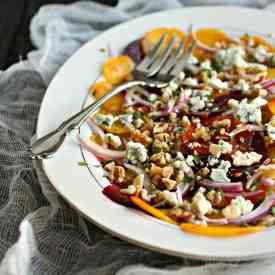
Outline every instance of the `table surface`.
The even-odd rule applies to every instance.
[[[1,70],[5,69],[12,64],[20,60],[20,58],[25,58],[27,53],[33,48],[30,40],[29,27],[30,21],[33,16],[38,10],[42,6],[46,4],[67,4],[77,2],[77,0],[11,0],[5,1],[1,0],[0,3],[0,68]],[[116,5],[118,0],[95,0],[98,2],[110,5]]]

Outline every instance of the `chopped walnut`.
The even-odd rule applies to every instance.
[[[155,134],[160,133],[162,133],[166,132],[169,126],[169,124],[167,123],[155,123],[155,125],[153,129],[153,133]]]
[[[134,179],[133,184],[136,188],[136,193],[139,194],[143,188],[144,179],[144,175],[142,174],[140,175],[139,175]]]
[[[155,139],[160,141],[162,142],[166,142],[170,140],[170,135],[167,133],[157,133],[159,134],[155,134],[154,137]]]
[[[156,175],[161,175],[162,173],[162,168],[158,166],[153,163],[151,163],[150,172],[150,176],[152,177]]]
[[[207,199],[211,202],[212,206],[219,208],[224,207],[224,199],[222,193],[218,191],[212,190],[207,193]]]
[[[136,142],[143,143],[141,144],[147,145],[151,143],[152,142],[152,138],[147,135],[146,135],[143,133],[138,129],[133,128],[130,132],[131,134],[131,139]]]
[[[214,121],[212,124],[212,125],[214,128],[225,127],[230,127],[231,125],[231,120],[229,119],[222,119],[224,120]]]
[[[168,178],[168,179],[172,176],[174,172],[174,168],[171,166],[167,166],[163,168],[162,169],[162,175],[164,178]]]
[[[154,147],[164,151],[168,151],[169,150],[169,146],[166,142],[162,142],[156,139],[155,138],[153,145]]]
[[[183,210],[184,209],[176,207],[167,211],[167,215],[178,222],[189,222],[193,221],[195,217],[191,212]]]
[[[105,166],[104,168],[109,172],[108,176],[111,181],[115,181],[119,183],[122,183],[124,180],[126,175],[124,167],[120,166],[116,166],[115,163],[116,162],[111,162],[106,165]]]
[[[181,125],[185,128],[186,128],[191,125],[191,123],[188,117],[186,115],[182,117],[181,121]]]
[[[171,161],[171,155],[169,153],[161,152],[159,153],[157,153],[151,156],[150,160],[154,162],[158,165],[163,166],[167,164]]]
[[[120,189],[120,192],[124,194],[130,195],[134,195],[136,192],[137,191],[135,186],[133,185],[129,185],[128,187],[124,189]]]
[[[179,183],[183,181],[184,177],[184,172],[180,170],[179,170],[176,177],[176,182]]]
[[[270,226],[275,225],[275,216],[269,215],[268,215],[262,219],[261,224],[265,225],[266,226]]]
[[[169,120],[172,122],[176,122],[177,120],[177,113],[173,112],[172,111],[169,115]]]
[[[162,178],[161,182],[162,180],[162,182],[169,191],[172,190],[174,190],[177,185],[177,182],[174,180],[173,180],[166,178]]]
[[[197,139],[202,139],[204,141],[209,141],[211,137],[210,136],[209,129],[206,127],[198,127],[194,130],[196,131],[192,134],[194,138],[194,139],[199,140]]]

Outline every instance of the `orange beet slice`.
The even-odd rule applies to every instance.
[[[125,55],[109,58],[103,67],[103,74],[106,80],[107,81],[112,84],[117,85],[123,82],[130,75],[133,70],[135,65],[131,58]]]

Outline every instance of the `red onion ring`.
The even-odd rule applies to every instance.
[[[245,197],[243,198],[253,201],[251,202],[255,202],[258,198],[260,198],[265,195],[265,191],[263,190],[257,190],[255,191],[250,192],[234,193],[224,193],[224,198],[229,200],[230,201],[238,196],[240,196]]]
[[[101,159],[108,160],[122,159],[125,155],[125,151],[120,151],[112,150],[105,148],[104,148],[96,143],[95,143],[90,140],[89,139],[89,144],[78,135],[78,140],[81,146],[93,154]]]
[[[255,180],[259,178],[261,176],[262,172],[263,171],[257,171],[257,172],[253,174],[247,182],[246,185],[246,189],[250,189]]]
[[[208,46],[203,43],[199,40],[194,32],[192,34],[193,41],[194,40],[197,47],[205,51],[212,53],[216,53],[218,50],[217,48]]]
[[[202,186],[215,188],[219,188],[226,192],[242,192],[243,190],[242,182],[221,182],[213,181],[205,179],[199,182]]]
[[[257,208],[248,214],[234,219],[228,219],[228,222],[231,224],[236,224],[255,223],[258,221],[267,214],[274,205],[275,201],[275,195],[273,194],[265,199]]]

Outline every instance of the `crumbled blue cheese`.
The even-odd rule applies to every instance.
[[[189,106],[191,111],[196,112],[204,109],[207,105],[207,103],[212,94],[212,92],[208,90],[193,90],[189,98],[188,103]]]
[[[193,167],[195,165],[194,162],[194,156],[190,155],[188,155],[186,159],[186,164],[187,162],[188,166]]]
[[[164,190],[162,193],[162,195],[165,201],[172,206],[179,206],[179,202],[175,194],[176,193],[173,193],[167,190]]]
[[[269,123],[266,124],[266,128],[269,138],[274,141],[275,139],[275,116],[273,116],[269,122]]]
[[[109,133],[108,132],[105,136],[105,140],[107,144],[109,144],[115,148],[117,148],[121,146],[122,144],[120,137],[116,135]]]
[[[122,123],[124,125],[127,127],[131,126],[131,125],[133,122],[133,115],[131,114],[122,114],[124,115],[119,115],[118,118]]]
[[[261,160],[262,156],[262,155],[255,152],[246,152],[244,153],[240,151],[236,151],[232,156],[233,160],[233,164],[236,166],[250,166],[255,163],[257,163]]]
[[[105,126],[110,127],[111,127],[115,120],[114,119],[113,115],[109,114],[99,114],[101,113],[94,115],[94,119],[96,123],[96,124]]]
[[[252,123],[261,124],[262,118],[261,107],[268,103],[267,102],[267,101],[261,97],[257,97],[250,102],[248,104],[247,98],[243,99],[240,103],[239,101],[233,99],[229,100],[229,106],[231,106],[242,123]]]
[[[208,157],[208,162],[210,166],[213,166],[219,163],[219,159],[215,157],[211,156]]]
[[[229,143],[223,140],[219,140],[218,144],[215,144],[211,143],[209,149],[210,153],[214,156],[218,158],[222,155],[220,154],[228,154],[232,152],[232,145]]]
[[[250,88],[249,83],[243,79],[240,79],[235,87],[235,88],[240,90],[245,93],[249,92]]]
[[[220,79],[214,75],[209,79],[208,80],[208,84],[212,87],[218,89],[228,89],[228,82],[224,82]]]
[[[224,182],[230,182],[230,180],[227,176],[228,171],[231,166],[231,163],[228,161],[226,161],[222,160],[219,165],[218,168],[212,168],[211,172],[210,177],[213,181]]]
[[[230,219],[238,218],[239,217],[243,215],[245,215],[251,212],[252,211],[254,206],[250,200],[246,200],[244,197],[240,196],[237,197],[231,201],[231,203],[222,210],[222,212],[225,218]]]
[[[148,98],[149,101],[153,103],[154,102],[158,99],[158,95],[157,95],[153,93],[151,93]]]
[[[212,70],[211,63],[209,59],[206,59],[205,61],[201,63],[201,69],[204,70]]]
[[[194,87],[198,85],[198,80],[195,78],[189,77],[185,79],[183,83],[185,85],[190,87]]]
[[[199,61],[196,57],[192,55],[188,60],[188,64],[195,65],[196,65],[200,62]]]
[[[204,216],[205,215],[211,213],[213,209],[212,210],[212,205],[210,201],[208,201],[204,195],[204,191],[206,191],[202,188],[200,188],[197,193],[196,193],[192,199],[192,203],[191,205],[192,209],[200,215]]]
[[[143,144],[135,142],[128,142],[126,146],[126,156],[125,156],[127,160],[134,164],[136,164],[139,162],[141,162],[142,163],[146,161],[147,157],[147,150]]]
[[[136,128],[140,128],[144,125],[144,121],[141,119],[139,118],[135,120],[134,123],[134,124]]]
[[[244,49],[241,47],[231,47],[231,48],[219,50],[216,54],[215,58],[218,64],[224,68],[225,69],[229,69],[233,67],[237,67],[239,68],[243,67],[247,67],[247,63],[245,59],[246,55]]]
[[[266,61],[268,59],[269,55],[266,49],[266,48],[261,45],[260,45],[256,47],[254,53],[254,57],[257,62],[262,63]]]

